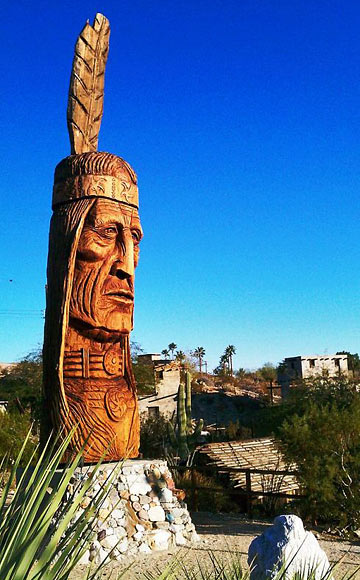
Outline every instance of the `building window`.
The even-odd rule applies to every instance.
[[[315,368],[315,359],[309,359],[309,364],[310,368]]]
[[[160,411],[159,407],[148,407],[148,411],[149,417],[153,417],[156,418],[160,416]]]
[[[160,371],[156,371],[156,379],[159,381],[163,380],[164,376],[164,372],[162,370]]]
[[[294,370],[295,369],[295,365],[294,362],[291,362],[291,369]]]
[[[335,365],[336,367],[340,368],[340,359],[334,359]]]

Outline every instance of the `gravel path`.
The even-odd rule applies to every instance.
[[[197,562],[201,562],[202,566],[206,565],[210,570],[212,565],[209,555],[209,550],[218,559],[225,561],[234,556],[235,553],[239,554],[243,567],[246,568],[248,546],[254,537],[260,534],[269,526],[270,522],[246,519],[238,515],[234,516],[201,512],[191,514],[200,538],[199,542],[188,548],[177,549],[173,548],[168,551],[138,556],[131,562],[131,566],[122,577],[126,580],[137,580],[146,578],[146,574],[150,573],[155,575],[156,571],[163,572],[168,564],[175,555],[188,570],[197,568]],[[351,542],[339,540],[327,535],[318,535],[319,542],[331,562],[342,560],[335,573],[336,578],[342,578],[346,572],[354,572],[360,564],[360,542]],[[130,561],[108,565],[104,570],[104,580],[109,577],[109,571],[114,570],[110,579],[115,580],[118,573],[129,565]],[[72,575],[72,580],[82,580],[84,575],[81,569]]]

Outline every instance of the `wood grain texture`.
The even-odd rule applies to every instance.
[[[142,235],[138,212],[138,195],[136,175],[132,168],[121,158],[109,153],[96,151],[103,106],[105,64],[108,52],[109,24],[104,16],[97,14],[92,27],[87,23],[77,39],[70,85],[68,108],[68,125],[72,150],[72,154],[60,162],[55,171],[53,198],[53,214],[50,227],[49,242],[44,347],[44,410],[41,427],[41,439],[43,446],[51,435],[63,439],[75,427],[74,434],[65,459],[82,450],[85,462],[93,463],[102,458],[114,461],[137,456],[139,447],[139,417],[135,379],[132,371],[129,338],[133,323],[135,269],[138,263],[139,245]]]
[[[76,425],[75,433],[64,461],[80,450],[85,443],[84,461],[90,463],[97,462],[104,454],[106,460],[119,460],[125,458],[137,457],[139,445],[139,416],[135,381],[131,364],[129,335],[132,328],[134,288],[134,271],[138,261],[139,223],[137,210],[115,201],[102,199],[82,199],[55,207],[50,229],[48,265],[48,283],[44,349],[44,387],[45,401],[41,440],[45,442],[50,433],[61,434],[62,439]]]
[[[110,29],[109,22],[106,17],[97,13],[92,27],[88,21],[80,34],[76,43],[69,90],[67,114],[67,121],[72,155],[89,151],[97,151],[98,143],[98,138],[103,111],[105,68],[108,54]]]

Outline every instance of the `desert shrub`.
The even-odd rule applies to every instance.
[[[288,461],[297,463],[300,483],[306,497],[300,504],[301,515],[316,521],[326,521],[342,527],[358,528],[360,524],[360,394],[356,390],[352,382],[343,377],[336,379],[317,379],[310,384],[301,401],[297,412],[284,421],[279,431],[281,446]]]
[[[22,414],[15,411],[11,413],[4,412],[0,413],[0,459],[7,456],[13,464],[21,450],[25,440],[26,440],[26,444],[21,456],[21,462],[26,463],[32,454],[37,444],[37,437],[31,433],[29,437],[26,437],[31,430],[32,424],[30,414],[26,412]]]
[[[166,415],[160,414],[157,416],[151,416],[144,413],[141,417],[140,426],[140,453],[146,458],[160,458],[165,456],[166,451],[165,449],[168,435],[167,426],[168,419]]]
[[[182,489],[186,492],[186,496],[185,500],[190,510],[207,511],[216,513],[235,512],[239,511],[239,506],[232,499],[225,486],[215,478],[196,470],[181,470],[173,469],[172,472],[174,478],[175,484],[178,489]],[[193,488],[194,482],[201,488],[196,492]]]
[[[230,421],[226,428],[225,433],[225,438],[230,441],[235,440],[242,440],[251,438],[252,434],[251,429],[242,425],[238,419],[234,422]]]
[[[134,375],[137,388],[138,395],[143,396],[149,395],[154,392],[155,386],[155,375],[153,365],[145,362],[138,356],[144,353],[142,347],[137,343],[131,340],[131,353],[132,367]]]
[[[15,365],[2,371],[0,379],[0,399],[8,401],[8,410],[12,410],[29,411],[34,421],[38,422],[40,418],[42,396],[41,392],[42,386],[42,354],[39,349],[30,353]]]

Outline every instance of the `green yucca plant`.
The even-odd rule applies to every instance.
[[[17,484],[14,496],[11,499],[11,489],[15,486],[16,472],[27,444],[29,433],[18,456],[9,471],[5,458],[0,464],[0,489],[3,488],[0,499],[0,580],[68,580],[70,574],[88,548],[93,536],[93,526],[94,516],[108,493],[112,473],[84,511],[78,510],[85,494],[93,482],[101,463],[91,467],[88,477],[68,498],[66,494],[75,471],[81,462],[82,449],[69,464],[60,471],[60,476],[55,484],[54,476],[72,436],[71,432],[63,441],[47,446],[40,454],[35,466],[31,466],[35,456],[36,450],[31,456]],[[88,580],[95,580],[99,575],[102,565],[87,573]]]
[[[232,551],[229,545],[229,552],[227,557],[220,557],[210,550],[206,551],[207,557],[202,554],[198,557],[195,565],[189,565],[186,558],[186,549],[182,549],[167,565],[162,571],[158,570],[149,571],[145,575],[146,580],[251,580],[252,574],[249,568],[245,570],[241,563],[241,553]],[[292,560],[272,572],[269,570],[266,576],[261,577],[261,580],[301,580],[319,580],[319,576],[316,565],[305,572],[296,572],[290,575],[289,570]],[[332,580],[337,577],[340,580],[354,580],[358,577],[359,567],[356,567],[355,570],[340,574],[336,574],[337,568],[342,560],[331,566],[328,571],[321,574],[321,580]],[[254,576],[259,580],[259,575]]]

